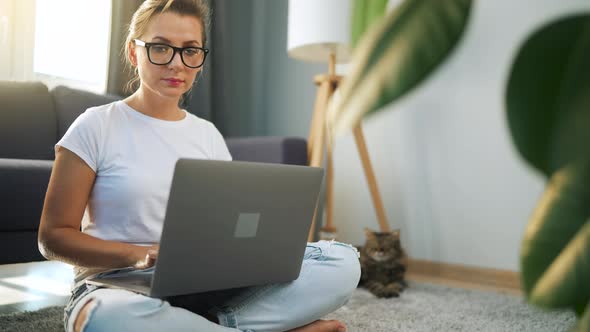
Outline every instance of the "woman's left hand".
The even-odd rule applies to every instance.
[[[137,261],[134,266],[137,269],[146,269],[150,267],[154,266],[158,256],[159,245],[155,245],[153,246],[147,247],[143,247],[143,252],[141,255],[142,258],[138,260]]]

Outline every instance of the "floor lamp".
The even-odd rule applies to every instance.
[[[308,155],[309,165],[319,167],[323,164],[324,154],[324,148],[326,153],[326,194],[325,198],[326,224],[321,228],[320,239],[332,239],[336,237],[336,229],[333,219],[333,146],[326,136],[326,112],[328,103],[343,77],[336,75],[335,67],[337,63],[348,61],[350,54],[350,36],[351,0],[289,0],[288,29],[288,42],[287,49],[290,57],[304,61],[328,63],[328,73],[315,76],[314,81],[318,87],[308,141]],[[355,127],[353,132],[380,226],[381,231],[385,232],[390,230],[385,214],[383,205],[367,150],[361,125]],[[316,210],[308,237],[308,241],[313,241],[317,212]]]

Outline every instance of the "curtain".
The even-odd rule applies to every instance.
[[[112,0],[112,8],[111,31],[110,45],[109,64],[107,82],[107,93],[122,96],[127,96],[131,93],[125,90],[126,85],[132,77],[133,72],[126,67],[125,60],[125,55],[123,49],[129,22],[130,22],[133,14],[143,1],[141,0]]]
[[[227,96],[224,95],[224,89],[226,78],[223,64],[225,56],[225,45],[227,25],[225,19],[226,15],[227,5],[225,0],[209,0],[212,11],[210,30],[207,37],[207,46],[210,50],[208,57],[184,106],[190,112],[215,124],[222,134],[226,135],[227,131],[225,127],[226,122],[223,115],[227,109]]]

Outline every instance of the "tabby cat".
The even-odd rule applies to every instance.
[[[400,231],[396,230],[389,232],[375,232],[365,227],[366,238],[366,242],[364,246],[359,248],[361,254],[360,258],[361,268],[361,278],[359,283],[359,287],[363,287],[367,289],[376,296],[382,298],[397,297],[399,294],[407,285],[404,279],[406,268],[404,261],[405,255],[400,242]]]

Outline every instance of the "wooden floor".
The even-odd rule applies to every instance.
[[[46,261],[40,262],[18,264],[0,265],[0,314],[40,309],[46,307],[65,304],[69,296],[70,289],[73,278],[72,266],[58,262]],[[409,281],[426,282],[454,287],[492,291],[520,296],[521,292],[518,283],[518,276],[516,272],[476,268],[455,265],[409,260],[407,277]]]
[[[429,283],[443,285],[456,288],[471,289],[477,290],[490,291],[503,294],[508,294],[518,296],[522,296],[522,291],[511,288],[499,287],[495,286],[483,285],[479,283],[454,280],[446,278],[434,276],[427,276],[418,274],[408,273],[406,276],[407,280],[416,282]]]
[[[406,277],[410,280],[421,282],[427,282],[446,285],[452,287],[490,291],[507,294],[522,296],[520,277],[519,273],[512,271],[461,265],[428,261],[423,260],[409,259],[407,263],[408,267]]]

